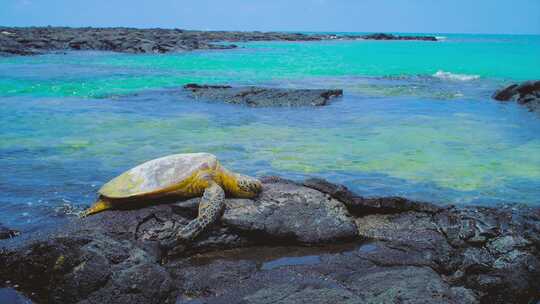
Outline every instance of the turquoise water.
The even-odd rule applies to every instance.
[[[314,175],[343,183],[365,196],[396,195],[439,203],[492,205],[502,203],[540,204],[540,116],[514,104],[500,104],[489,99],[493,91],[508,82],[540,78],[540,36],[441,35],[447,37],[443,42],[381,41],[272,42],[242,44],[240,49],[160,55],[134,55],[88,52],[22,57],[0,58],[0,191],[0,223],[27,231],[54,224],[93,201],[101,184],[125,170],[143,161],[173,153],[206,151],[216,154],[230,169],[257,176],[275,174],[297,179]],[[345,89],[345,95],[326,108],[255,109],[232,105],[192,102],[178,88],[188,82],[247,84],[287,87],[337,87]]]

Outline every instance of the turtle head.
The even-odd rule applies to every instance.
[[[235,174],[236,176],[237,191],[235,193],[238,197],[249,198],[257,197],[262,190],[262,183],[258,179],[251,177],[239,174]]]
[[[234,197],[243,198],[253,198],[257,196],[262,190],[262,183],[258,179],[244,175],[223,170],[221,176],[221,183],[224,187],[228,194]]]

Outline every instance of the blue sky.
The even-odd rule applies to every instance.
[[[372,32],[376,31],[395,32],[484,33],[540,34],[540,0],[92,0],[88,1],[70,0],[0,0],[0,25],[18,26],[41,25],[70,26],[109,26],[156,27],[221,30],[338,31]]]

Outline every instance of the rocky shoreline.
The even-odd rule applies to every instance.
[[[313,34],[270,32],[209,31],[198,31],[175,29],[98,28],[37,27],[18,28],[5,27],[0,27],[0,55],[34,55],[55,52],[83,50],[108,51],[128,53],[165,53],[207,49],[228,49],[235,48],[234,42],[263,41],[315,41],[337,39],[352,40],[356,39],[393,40],[419,40],[438,41],[434,36],[398,36],[382,34],[366,35],[355,35],[340,36],[325,34]]]
[[[356,195],[344,187],[317,178],[298,183],[275,177],[263,178],[263,192],[258,199],[226,199],[227,207],[222,220],[188,247],[181,246],[168,253],[162,252],[157,243],[168,236],[173,227],[185,224],[196,215],[198,199],[159,205],[143,209],[105,212],[82,220],[76,219],[55,233],[0,242],[0,284],[17,288],[38,303],[537,303],[540,287],[540,208],[508,206],[498,208],[438,206],[395,197],[381,198],[364,198]]]
[[[190,97],[196,100],[215,101],[233,104],[239,104],[254,107],[287,107],[310,106],[324,106],[329,104],[330,100],[343,95],[343,90],[339,89],[299,89],[271,88],[251,86],[244,86],[234,87],[226,85],[210,85],[188,84],[183,87],[189,94]]]

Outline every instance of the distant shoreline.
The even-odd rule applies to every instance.
[[[311,41],[334,40],[404,40],[439,41],[435,36],[396,35],[380,33],[360,35],[311,34],[283,32],[235,31],[207,31],[153,28],[143,29],[119,27],[109,28],[100,28],[86,27],[82,28],[60,27],[0,27],[0,56],[21,55],[36,55],[62,51],[90,50],[99,51],[110,51],[124,53],[170,53],[206,49],[229,49],[236,48],[235,42],[264,41]]]

